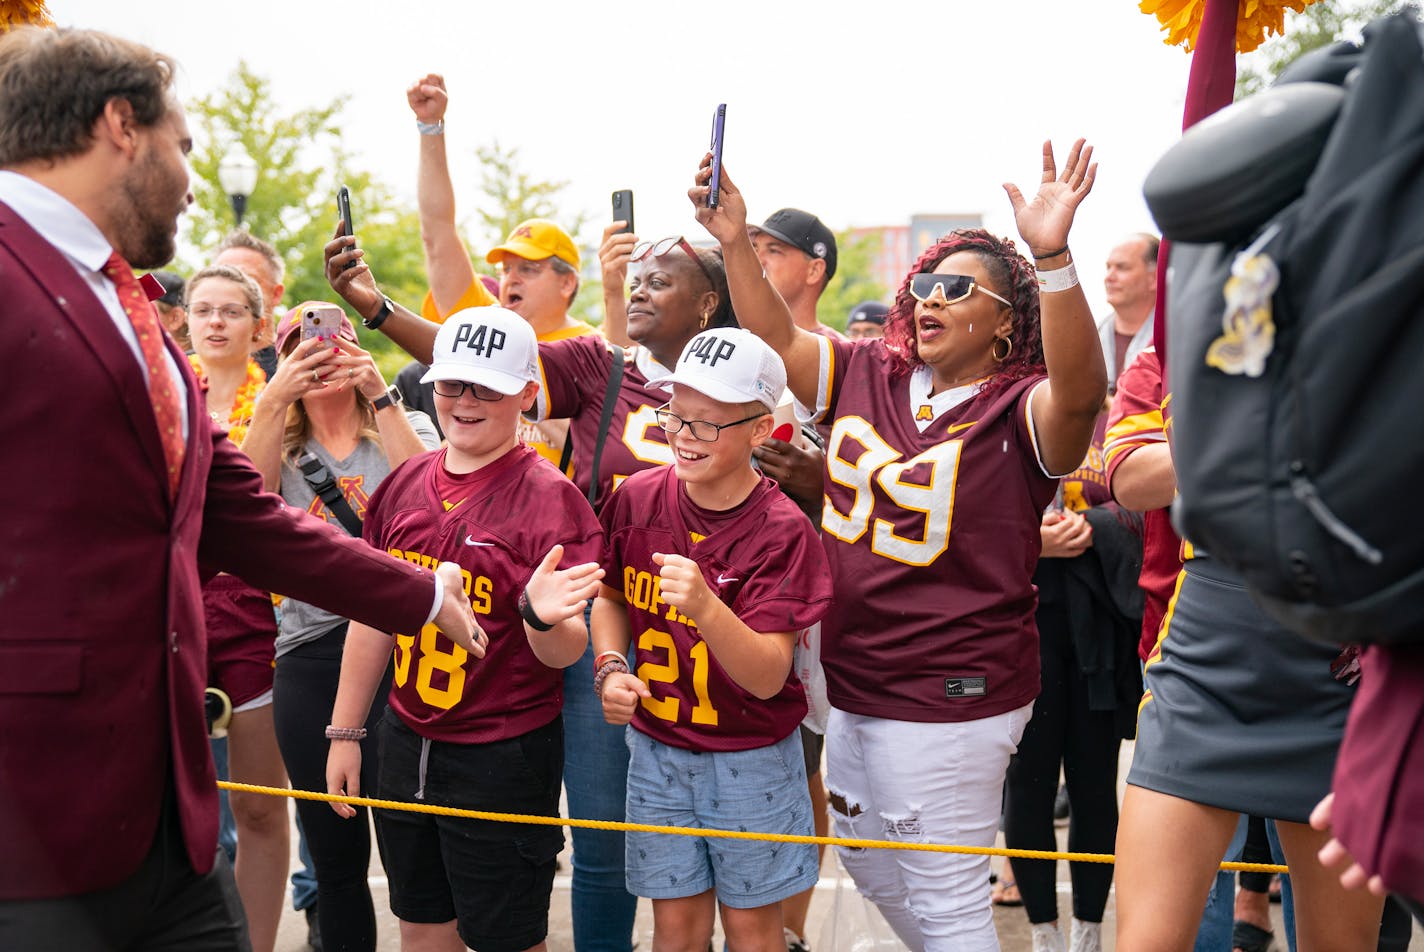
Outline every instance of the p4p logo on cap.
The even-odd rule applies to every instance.
[[[730,341],[714,335],[703,335],[692,342],[684,358],[685,363],[696,359],[706,366],[716,366],[719,361],[732,358],[737,346]]]
[[[462,347],[474,351],[477,356],[488,358],[504,348],[507,336],[504,331],[481,324],[467,324],[459,328],[452,346],[452,354]]]

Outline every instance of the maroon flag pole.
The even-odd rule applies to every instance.
[[[1236,74],[1236,33],[1239,8],[1247,0],[1206,0],[1201,27],[1195,44],[1190,71],[1183,118],[1183,130],[1231,103],[1233,99]],[[1167,275],[1171,241],[1163,240],[1159,249],[1156,305],[1154,315],[1154,343],[1165,374],[1167,362],[1166,307],[1167,293]]]

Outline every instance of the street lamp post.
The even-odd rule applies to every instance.
[[[258,168],[255,161],[240,144],[235,144],[223,158],[219,166],[218,174],[220,185],[229,196],[238,226],[242,224],[247,200],[254,190],[258,174]]]

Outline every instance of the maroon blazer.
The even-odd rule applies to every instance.
[[[217,838],[217,792],[202,706],[208,666],[200,582],[221,570],[388,631],[418,629],[433,604],[433,577],[284,505],[278,496],[264,492],[253,465],[211,424],[186,358],[171,340],[166,343],[185,377],[190,430],[178,497],[170,503],[160,442],[143,371],[107,313],[67,259],[0,202],[0,447],[6,462],[0,496],[0,899],[56,898],[113,886],[135,872],[153,843],[166,787],[174,791],[190,863],[201,874],[213,866]]]

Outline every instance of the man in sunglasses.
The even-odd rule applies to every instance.
[[[748,225],[748,232],[760,263],[768,279],[786,303],[798,327],[835,339],[844,339],[842,334],[817,320],[816,310],[819,299],[835,272],[837,264],[837,246],[834,233],[814,214],[796,208],[783,208],[770,215],[760,226]]]

